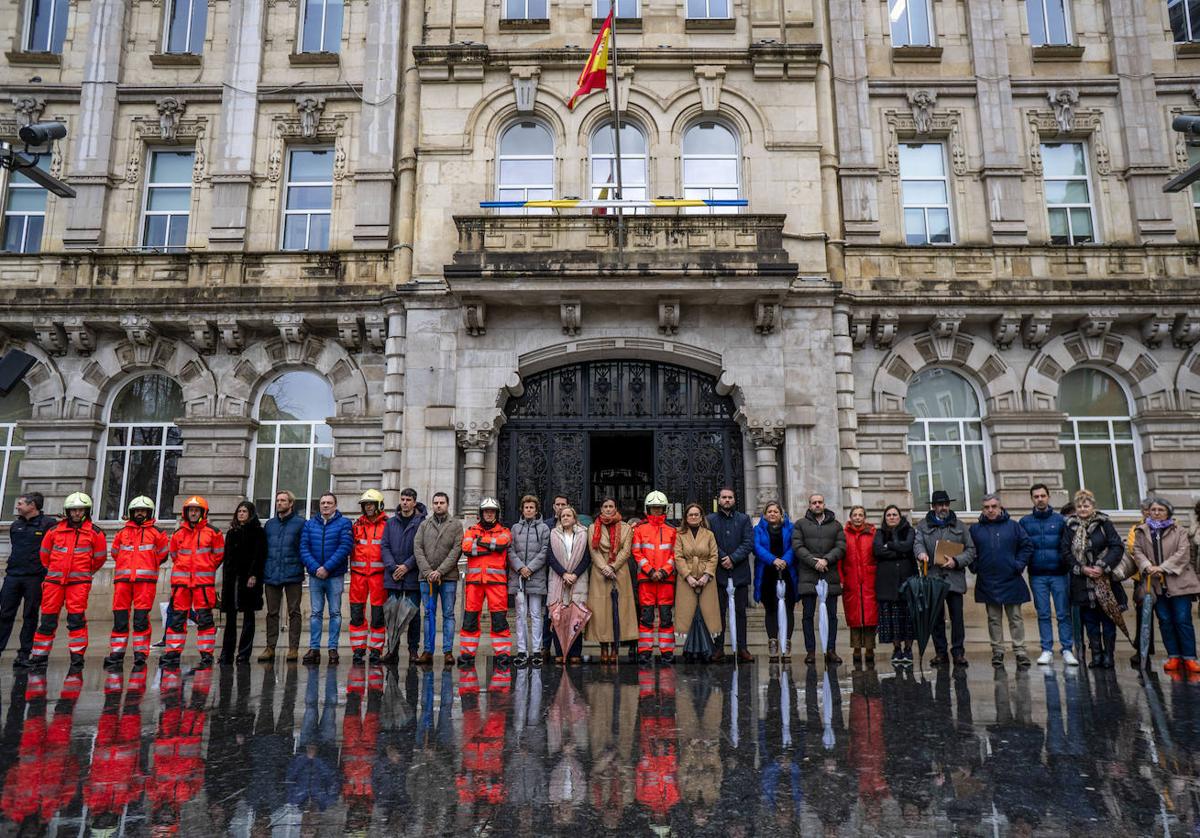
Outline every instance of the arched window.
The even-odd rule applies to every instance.
[[[1137,511],[1141,492],[1133,428],[1128,398],[1119,383],[1108,374],[1089,368],[1077,368],[1061,378],[1058,400],[1059,409],[1067,415],[1059,438],[1065,462],[1064,486],[1071,495],[1082,487],[1094,492],[1100,509]]]
[[[18,468],[25,452],[23,433],[17,423],[32,416],[31,404],[29,391],[25,384],[19,383],[8,395],[0,398],[0,458],[0,495],[3,499],[3,509],[8,513],[13,512],[15,501],[20,492],[20,481],[17,474]]]
[[[737,139],[730,129],[717,122],[700,122],[689,127],[684,134],[682,146],[682,160],[683,194],[685,198],[714,199],[738,199],[740,192],[739,168],[740,164]],[[706,214],[736,214],[738,207],[715,207],[711,208],[689,208],[684,212]]]
[[[158,519],[170,520],[179,486],[177,463],[182,451],[182,439],[175,420],[185,412],[180,385],[167,375],[151,374],[131,379],[118,393],[109,410],[105,449],[100,518],[108,520],[117,520],[123,517],[128,502],[141,494],[154,501]]]
[[[258,406],[258,429],[253,484],[253,501],[259,510],[273,510],[273,499],[276,491],[289,490],[295,494],[298,508],[317,515],[319,497],[332,486],[331,463],[333,448],[332,430],[326,423],[327,418],[336,414],[336,408],[331,387],[323,376],[311,371],[294,371],[281,374],[264,391]]]
[[[544,125],[533,121],[515,122],[506,129],[500,137],[497,170],[497,200],[510,201],[539,200],[554,198],[554,143],[552,134]],[[504,214],[549,214],[551,209],[507,209],[499,211]]]
[[[645,200],[648,196],[648,168],[647,145],[645,136],[637,126],[628,122],[622,122],[620,134],[621,158],[621,170],[624,199]],[[591,138],[591,198],[596,199],[616,198],[615,133],[612,122],[605,122],[594,131]]]
[[[915,505],[919,507],[927,501],[933,491],[944,490],[957,500],[958,509],[978,510],[980,500],[987,491],[984,444],[979,400],[972,385],[960,375],[942,368],[930,368],[915,375],[910,383],[905,408],[914,418],[908,434],[908,448],[912,463],[911,488]]]

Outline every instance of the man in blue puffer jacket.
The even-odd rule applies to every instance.
[[[1047,665],[1052,661],[1053,633],[1051,605],[1058,624],[1060,650],[1064,661],[1069,666],[1078,666],[1078,661],[1073,653],[1073,630],[1069,599],[1069,569],[1061,561],[1059,544],[1065,523],[1065,518],[1051,506],[1048,487],[1041,482],[1031,486],[1030,494],[1034,507],[1032,512],[1021,519],[1020,524],[1033,542],[1034,552],[1028,568],[1030,586],[1038,618],[1039,633],[1042,652],[1036,662],[1040,665]]]
[[[975,599],[986,606],[988,631],[992,649],[992,663],[994,667],[1002,667],[1004,658],[1003,621],[1007,619],[1014,656],[1020,669],[1032,665],[1024,647],[1024,625],[1020,606],[1031,598],[1023,574],[1033,555],[1033,545],[1023,528],[1010,517],[997,494],[989,494],[982,497],[980,521],[970,527],[970,537],[976,548],[976,558],[971,568],[976,574]]]
[[[264,526],[267,548],[263,582],[266,607],[266,638],[265,647],[258,660],[264,663],[273,661],[280,628],[279,619],[282,602],[286,596],[288,612],[288,650],[286,660],[292,662],[297,660],[301,629],[300,605],[305,568],[300,552],[300,544],[305,522],[294,510],[295,495],[287,490],[280,490],[275,497],[275,515]]]
[[[337,510],[337,497],[331,493],[325,493],[319,500],[319,515],[306,520],[300,544],[301,557],[310,574],[310,648],[302,660],[305,665],[319,664],[324,611],[327,605],[329,610],[329,664],[336,665],[339,661],[338,648],[341,624],[341,606],[345,577],[354,543],[352,522]]]

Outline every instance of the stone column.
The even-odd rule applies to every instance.
[[[972,59],[975,70],[982,151],[982,177],[987,198],[992,241],[996,244],[1016,245],[1028,243],[1028,229],[1025,219],[1022,189],[1021,145],[1012,97],[1012,88],[1004,20],[1005,10],[1003,0],[968,0],[968,22]]]
[[[230,0],[228,37],[229,51],[226,58],[221,113],[213,146],[212,173],[213,191],[209,248],[216,250],[237,251],[246,249],[247,216],[253,169],[258,111],[257,107],[264,29],[264,0]]]
[[[768,501],[775,501],[781,503],[778,461],[779,447],[784,443],[785,431],[783,424],[778,425],[748,426],[747,432],[754,449],[757,490],[753,510],[761,510]]]
[[[379,488],[381,482],[380,463],[383,446],[383,432],[381,419],[377,417],[358,417],[348,418],[336,417],[327,420],[334,437],[334,450],[331,466],[333,490],[343,502],[353,499],[354,506],[364,490],[371,488]]]
[[[394,167],[400,70],[401,0],[370,0],[367,12],[367,27],[358,158],[355,171],[355,219],[353,242],[355,249],[388,249],[395,180]]]
[[[459,447],[463,449],[463,488],[460,515],[465,519],[473,521],[478,519],[478,507],[484,496],[484,480],[486,465],[486,454],[494,436],[493,430],[487,427],[467,430],[459,429],[456,434]]]
[[[1200,442],[1197,438],[1195,413],[1169,411],[1145,411],[1134,418],[1134,425],[1141,445],[1141,464],[1144,471],[1147,491],[1162,494],[1189,516],[1194,502],[1200,498],[1200,474],[1193,465],[1200,460]]]
[[[30,420],[20,422],[24,435],[26,450],[18,471],[22,491],[38,491],[45,496],[45,510],[52,514],[62,513],[62,503],[70,493],[84,491],[96,498],[97,454],[99,442],[106,426],[102,423],[91,419],[45,420]]]
[[[993,480],[993,489],[1001,494],[1004,505],[1011,509],[1023,509],[1029,502],[1028,487],[1037,482],[1045,483],[1051,490],[1051,503],[1059,507],[1069,500],[1063,485],[1064,458],[1061,452],[1059,437],[1065,415],[1055,411],[1015,411],[991,413],[983,418],[983,427],[992,447],[990,470]]]
[[[69,126],[74,152],[69,180],[76,190],[76,198],[68,202],[68,213],[63,238],[65,248],[92,248],[104,245],[104,220],[107,216],[106,205],[111,181],[112,150],[117,118],[117,88],[125,42],[124,28],[127,0],[95,0],[91,3],[86,55],[80,93],[79,117]]]
[[[829,23],[832,51],[834,100],[837,110],[838,173],[841,184],[845,238],[847,244],[879,244],[880,228],[877,187],[878,169],[874,147],[874,133],[871,120],[863,4],[857,0],[829,0]]]
[[[182,500],[194,493],[205,497],[210,507],[210,515],[213,520],[228,520],[239,502],[253,493],[253,487],[249,486],[252,442],[258,429],[258,421],[243,417],[221,417],[217,418],[184,418],[176,421],[182,435],[183,451],[178,463],[179,493],[172,507],[178,513]],[[264,520],[273,512],[273,498],[272,506],[257,511]]]
[[[389,509],[398,502],[404,479],[402,468],[404,437],[403,429],[405,388],[405,318],[403,308],[397,305],[389,308],[386,317],[387,336],[385,344],[384,412],[382,420],[383,448],[381,459],[382,475],[382,486]],[[429,486],[414,486],[422,496],[430,495],[438,489]]]
[[[853,365],[852,361],[853,345],[850,333],[850,307],[844,303],[837,303],[833,309],[833,339],[835,383],[838,423],[839,459],[842,492],[841,503],[844,508],[863,503],[859,481],[860,460],[857,437],[858,423],[855,403]]]

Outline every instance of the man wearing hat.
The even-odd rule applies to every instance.
[[[936,652],[932,662],[935,666],[947,666],[951,656],[956,667],[966,667],[968,663],[964,651],[965,631],[963,613],[964,595],[967,589],[965,571],[974,561],[976,553],[974,544],[966,526],[950,508],[954,500],[945,490],[934,491],[929,503],[930,510],[916,528],[916,541],[914,549],[918,561],[927,563],[929,575],[946,580],[950,588],[945,601],[951,624],[951,641],[948,650],[945,632],[944,616],[938,618],[934,625],[932,636]],[[938,542],[961,546],[956,556],[944,558],[945,563],[939,566],[935,560]],[[944,545],[943,554],[948,553]],[[951,546],[949,552],[957,548]]]

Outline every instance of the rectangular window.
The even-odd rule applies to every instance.
[[[25,50],[32,52],[45,52],[61,54],[66,36],[68,13],[68,0],[29,0],[27,7]]]
[[[1069,45],[1072,41],[1072,35],[1067,0],[1026,0],[1031,43],[1033,46],[1056,45]]]
[[[727,19],[731,17],[730,6],[730,0],[687,0],[687,18],[692,19]]]
[[[950,244],[953,240],[950,216],[949,188],[943,143],[924,143],[920,144],[900,144],[899,151],[901,194],[904,220],[905,240],[907,245]]]
[[[4,251],[12,253],[40,253],[46,211],[47,191],[34,183],[21,173],[15,171],[10,177],[4,209],[3,230]],[[49,164],[49,155],[41,155],[38,159],[38,167],[47,171]]]
[[[635,19],[639,17],[638,0],[616,0],[616,17]],[[606,18],[611,11],[614,0],[596,0],[595,7],[595,18]]]
[[[285,207],[283,225],[282,246],[283,250],[299,250],[320,251],[329,250],[329,241],[333,184],[333,150],[328,148],[314,149],[292,149],[288,153]]]
[[[548,19],[548,0],[504,0],[504,19],[511,20],[543,20]]]
[[[889,14],[892,43],[893,47],[916,46],[932,46],[932,36],[933,31],[928,0],[889,0]]]
[[[1200,41],[1200,0],[1168,0],[1167,5],[1169,19],[1175,42],[1182,43]]]
[[[1091,243],[1097,241],[1090,191],[1086,147],[1084,143],[1053,143],[1040,145],[1044,171],[1044,180],[1051,244],[1060,245]]]
[[[192,151],[152,151],[148,171],[142,229],[142,248],[165,252],[181,252],[185,249],[191,201],[191,192],[194,155]]]
[[[164,40],[164,52],[176,54],[201,54],[206,31],[208,0],[170,0],[166,17],[166,28]]]
[[[343,0],[303,0],[302,11],[300,52],[309,53],[319,52],[332,53],[339,52],[343,20]]]

